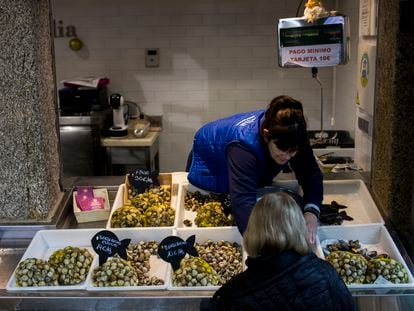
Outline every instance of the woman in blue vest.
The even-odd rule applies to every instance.
[[[290,165],[303,191],[304,216],[307,222],[309,239],[312,244],[315,240],[318,219],[323,198],[323,191],[322,174],[315,160],[308,138],[302,103],[288,96],[283,95],[275,98],[271,101],[267,110],[260,110],[238,114],[211,122],[199,129],[195,135],[189,168],[188,179],[190,183],[199,188],[212,192],[230,194],[232,212],[239,230],[243,234],[246,228],[250,214],[256,202],[257,194],[257,189],[271,185],[275,176]]]

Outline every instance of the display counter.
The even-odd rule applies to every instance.
[[[105,221],[92,222],[78,224],[72,212],[72,189],[66,193],[63,201],[64,209],[61,220],[54,225],[42,226],[26,226],[0,227],[0,263],[1,267],[0,288],[0,310],[8,309],[31,310],[35,309],[50,310],[68,309],[75,310],[104,310],[109,309],[160,310],[198,310],[202,300],[213,296],[214,290],[139,290],[129,291],[125,290],[105,291],[72,290],[46,291],[6,291],[6,285],[13,272],[30,243],[37,230],[46,229],[103,229],[107,225]],[[361,310],[406,310],[413,309],[414,303],[414,288],[410,287],[403,288],[375,289],[350,288],[351,293],[356,299]],[[102,187],[107,189],[112,207],[120,185],[125,182],[125,176],[112,176],[110,177],[97,177],[79,178],[74,181],[74,186],[87,186]],[[392,228],[386,226],[393,240],[410,271],[414,271],[410,255],[405,250]],[[326,174],[324,180],[364,179],[358,172]],[[185,173],[173,173],[172,202],[178,198],[178,185],[187,181]],[[283,181],[294,181],[291,174],[283,174],[274,182]]]

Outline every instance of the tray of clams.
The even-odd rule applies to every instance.
[[[226,215],[223,206],[219,197],[213,193],[207,192],[192,185],[184,182],[179,185],[177,201],[177,228],[225,227],[230,228],[235,226],[234,217],[230,214]]]
[[[58,290],[74,290],[85,289],[88,276],[90,275],[92,263],[96,255],[92,248],[91,239],[96,230],[41,230],[36,233],[10,278],[5,289],[9,291],[25,291]]]
[[[195,235],[195,247],[198,254],[198,258],[187,254],[181,259],[179,268],[171,272],[171,278],[169,290],[216,290],[234,276],[245,270],[245,261],[248,255],[243,251],[242,238],[237,228],[205,228],[181,229],[179,228],[175,230],[175,235],[186,241],[190,236]]]
[[[318,236],[324,257],[337,271],[349,288],[367,289],[386,288],[414,288],[414,280],[412,274],[385,226],[381,224],[372,224],[349,227],[318,227]]]
[[[92,271],[88,280],[86,289],[89,291],[108,291],[131,290],[151,290],[166,289],[169,283],[171,270],[170,264],[162,260],[158,255],[158,247],[160,242],[167,236],[172,235],[172,230],[165,228],[143,228],[139,230],[129,229],[113,229],[111,230],[116,236],[121,241],[125,239],[132,239],[126,249],[127,259],[123,259],[117,253],[113,257],[109,257],[105,263],[99,266],[99,257],[97,256],[92,264]]]
[[[126,189],[126,184],[121,184],[119,188],[107,223],[106,228],[133,228],[156,227],[164,227],[172,228],[176,226],[177,219],[176,210],[171,203],[171,185],[166,184],[162,184],[159,186],[152,186],[146,189],[145,192],[137,194],[132,192],[129,195]],[[125,196],[129,196],[129,200],[125,200]]]

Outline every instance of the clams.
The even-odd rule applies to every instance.
[[[367,270],[367,261],[362,255],[356,254],[351,253],[346,251],[333,251],[326,257],[327,261],[331,263],[337,272],[342,278],[346,284],[360,284],[364,283],[366,270]]]
[[[144,225],[143,217],[142,216],[141,211],[137,208],[133,206],[124,206],[115,210],[111,218],[111,227],[115,228],[136,227],[143,227]]]
[[[183,258],[180,264],[180,268],[173,272],[173,286],[216,286],[219,282],[219,278],[217,274],[207,262],[203,258],[195,257],[188,256]]]
[[[73,285],[78,284],[86,280],[86,278],[93,260],[93,258],[88,249],[76,247],[68,246],[54,252],[49,258],[48,262],[55,270],[58,275],[58,281],[60,285]]]
[[[376,258],[378,259],[373,259],[368,262],[368,266],[366,274],[365,283],[374,283],[380,276],[391,282],[396,284],[401,283],[408,283],[408,274],[404,266],[399,262],[393,259],[387,258]]]
[[[58,286],[58,275],[53,267],[47,262],[41,259],[33,258],[27,258],[19,263],[18,267],[15,273],[16,285],[20,287],[43,286]]]
[[[138,279],[138,286],[145,285],[164,285],[164,280],[161,279],[154,276],[150,276],[149,272],[151,267],[150,266],[150,257],[153,255],[157,255],[158,246],[158,242],[154,241],[141,241],[136,244],[130,244],[127,249],[127,253],[128,261],[136,271]]]
[[[234,276],[242,272],[243,268],[243,262],[241,248],[239,244],[221,240],[216,242],[211,240],[208,240],[203,243],[197,243],[196,248],[200,257],[206,261],[217,272],[219,279],[219,285],[223,285]]]
[[[196,216],[194,222],[199,227],[210,227],[231,226],[235,223],[232,215],[226,216],[223,210],[222,206],[220,202],[210,202],[205,204],[198,208]]]
[[[138,278],[137,274],[135,270],[126,260],[116,257],[112,257],[106,262],[101,266],[95,268],[92,275],[93,281],[93,285],[96,287],[105,287],[112,286],[110,287],[125,286],[134,286],[138,285]]]
[[[171,207],[171,187],[166,185],[160,186],[153,186],[147,189],[144,193],[138,194],[131,198],[131,205],[126,205],[115,210],[111,219],[111,227],[115,228],[136,227],[150,227],[171,226],[174,224],[175,216],[175,209]]]

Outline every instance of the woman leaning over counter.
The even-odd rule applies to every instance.
[[[314,244],[323,195],[322,174],[317,164],[310,146],[302,104],[298,101],[286,95],[282,95],[273,99],[266,110],[260,110],[238,114],[211,122],[199,129],[195,135],[192,152],[187,167],[189,171],[188,178],[191,184],[202,189],[213,192],[230,194],[232,211],[238,228],[241,233],[245,231],[249,217],[257,198],[257,189],[271,185],[275,176],[290,165],[304,193],[304,205],[303,210],[307,225],[309,241]]]

